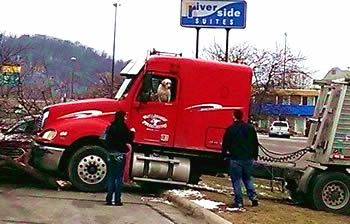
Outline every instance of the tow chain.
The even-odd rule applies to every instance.
[[[282,153],[276,152],[269,150],[260,144],[259,145],[259,151],[264,155],[260,155],[259,154],[258,159],[265,162],[279,162],[290,163],[294,163],[302,158],[306,153],[314,151],[313,150],[313,149],[309,147],[306,147],[294,152],[290,153]]]

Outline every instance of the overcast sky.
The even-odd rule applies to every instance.
[[[277,44],[284,46],[284,33],[287,32],[287,45],[296,53],[300,52],[308,58],[304,65],[315,72],[314,77],[322,77],[333,67],[339,67],[346,70],[350,65],[350,43],[349,20],[350,1],[346,0],[247,0],[247,16],[246,29],[230,30],[230,45],[246,42],[260,49],[264,48],[273,49]],[[118,0],[0,0],[0,32],[17,35],[28,34],[41,34],[81,43],[100,51],[104,51],[111,55],[113,43],[114,8],[113,3]],[[117,16],[116,58],[125,60],[146,55],[147,51],[153,48],[164,51],[181,52],[187,57],[194,57],[196,34],[195,29],[180,27],[180,0],[120,0],[122,5],[118,7]],[[225,47],[225,30],[219,29],[201,29],[200,34],[200,50],[216,41]]]

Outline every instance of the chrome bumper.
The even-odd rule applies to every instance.
[[[289,132],[285,132],[281,131],[282,132],[276,131],[272,131],[274,132],[269,132],[270,135],[281,136],[288,136],[291,134]]]
[[[48,146],[43,146],[36,142],[32,142],[32,156],[33,162],[35,167],[46,170],[51,171],[56,171],[58,170],[61,158],[65,150],[64,148],[60,148]]]

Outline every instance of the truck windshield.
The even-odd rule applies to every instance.
[[[131,84],[133,79],[131,78],[126,78],[124,81],[116,94],[115,99],[119,100],[125,97],[126,97],[127,94],[129,89],[130,89]]]

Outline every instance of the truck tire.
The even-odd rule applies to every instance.
[[[337,213],[344,214],[350,214],[350,177],[344,173],[336,172],[325,172],[315,177],[313,185],[310,193],[312,198],[313,204],[316,209],[321,210]]]
[[[108,156],[107,151],[103,148],[96,145],[90,146],[84,146],[75,152],[71,158],[69,162],[68,168],[68,172],[69,178],[72,183],[74,187],[81,191],[88,192],[96,192],[105,191],[107,184],[107,160]]]

